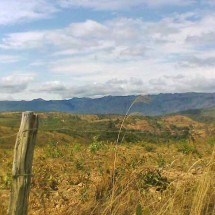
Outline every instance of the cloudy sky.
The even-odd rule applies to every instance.
[[[215,0],[0,0],[0,100],[31,100],[36,98],[51,99],[65,99],[75,97],[99,97],[107,95],[149,94],[183,92],[215,92]]]

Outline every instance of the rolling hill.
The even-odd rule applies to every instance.
[[[197,215],[196,211],[190,213],[196,206],[197,199],[203,214],[213,215],[215,211],[214,202],[215,175],[214,168],[215,123],[212,117],[209,123],[196,121],[192,118],[206,115],[210,118],[213,109],[187,111],[182,114],[171,114],[163,116],[143,116],[134,114],[126,118],[117,143],[119,129],[124,118],[122,115],[76,114],[58,112],[46,113],[38,113],[40,121],[34,155],[32,181],[29,202],[29,214],[75,215],[96,214],[94,215],[109,214],[104,212],[110,204],[113,185],[113,175],[116,175],[116,196],[114,200],[114,214],[134,214],[138,207],[146,214],[158,215],[163,214],[171,215],[176,214],[184,215],[188,214]],[[0,215],[6,215],[8,208],[12,177],[11,171],[13,159],[13,149],[19,127],[21,116],[21,112],[1,112],[0,117],[0,199]],[[116,160],[116,169],[112,169]],[[165,213],[163,210],[165,205]]]

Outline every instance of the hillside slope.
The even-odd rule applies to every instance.
[[[215,120],[215,108],[207,108],[205,109],[195,109],[184,111],[177,113],[179,114],[190,117],[191,118],[197,121],[204,122],[211,122],[209,123],[213,122],[214,124]]]
[[[130,105],[135,99],[138,96],[108,96],[94,99],[88,98],[74,98],[67,100],[54,100],[46,101],[41,99],[37,99],[30,101],[0,101],[0,111],[24,111],[28,110],[46,112],[52,111],[67,112],[85,114],[125,114]],[[151,101],[149,104],[139,103],[136,104],[132,107],[131,112],[138,112],[147,115],[151,116],[160,115],[195,109],[210,108],[215,107],[215,93],[182,93],[180,94],[168,94],[150,95]]]

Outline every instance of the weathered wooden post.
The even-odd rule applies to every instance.
[[[27,215],[28,209],[28,203],[30,188],[31,179],[32,165],[34,149],[38,127],[38,116],[31,112],[22,112],[22,118],[20,128],[17,137],[14,152],[14,156],[12,174],[12,183],[10,199],[9,208],[9,215]]]

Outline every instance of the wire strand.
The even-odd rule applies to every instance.
[[[42,129],[27,129],[23,131],[22,132],[33,131],[38,131],[42,132],[41,131],[45,132],[58,131],[69,131],[79,133],[95,133],[99,132],[112,133],[117,133],[118,135],[119,131],[102,130],[78,130],[67,128],[60,128],[46,129],[40,128]],[[126,132],[126,134],[135,134],[137,133],[142,134],[140,133],[144,134],[148,132],[149,132],[151,131],[134,130],[125,130],[127,131],[122,130],[121,132]],[[16,132],[17,133],[13,133],[15,134],[0,137],[0,139],[5,139],[15,136],[21,132]],[[159,131],[160,133],[164,133],[168,131]]]

